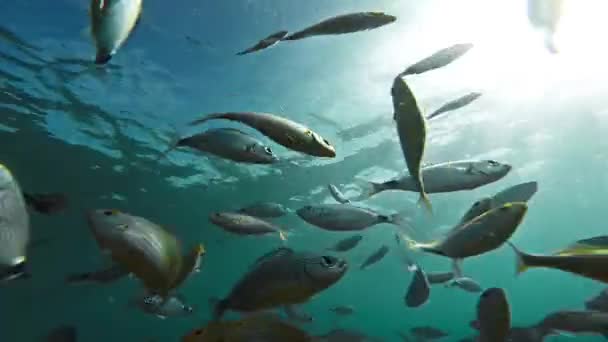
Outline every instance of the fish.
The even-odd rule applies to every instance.
[[[583,239],[576,241],[565,248],[554,253],[554,255],[566,256],[569,255],[596,254],[608,254],[608,236],[602,235]]]
[[[131,273],[120,265],[116,264],[96,271],[91,272],[77,273],[69,274],[66,278],[66,283],[71,285],[92,284],[107,284],[115,282],[127,276]]]
[[[300,218],[310,224],[326,230],[335,231],[356,231],[365,229],[378,224],[385,223],[400,226],[404,223],[401,214],[383,215],[372,210],[351,205],[345,204],[321,204],[319,205],[307,205],[297,210],[296,213]]]
[[[260,218],[277,218],[285,215],[290,211],[282,205],[278,203],[268,202],[259,202],[240,209],[237,212]]]
[[[549,52],[555,54],[559,52],[555,39],[555,35],[562,17],[563,0],[528,0],[528,10],[527,12],[528,18],[532,26],[537,28],[543,31],[545,43],[545,46]]]
[[[440,68],[444,67],[458,59],[475,46],[470,43],[459,43],[440,50],[408,67],[398,76],[402,77],[410,75],[420,74]]]
[[[300,123],[297,123],[286,118],[267,113],[243,112],[229,112],[225,113],[216,113],[210,114],[203,118],[191,122],[190,126],[201,124],[210,120],[224,119],[225,120],[236,121],[249,126],[257,130],[277,143],[289,149],[313,156],[333,158],[336,156],[336,150],[327,140]]]
[[[536,255],[524,253],[513,244],[508,242],[516,255],[516,274],[520,274],[531,268],[551,268],[574,274],[595,280],[601,282],[608,283],[608,254],[592,254],[570,255]]]
[[[494,195],[493,197],[485,197],[475,202],[471,207],[463,216],[459,222],[462,224],[467,222],[487,211],[493,208],[495,208],[511,202],[528,202],[537,191],[538,189],[538,183],[534,181],[535,182],[528,182],[515,185],[507,188]]]
[[[506,294],[504,290],[500,288],[489,288],[480,295],[476,309],[479,334],[478,342],[507,342],[507,338],[511,325],[511,315],[510,308]]]
[[[346,198],[343,194],[336,186],[332,184],[328,184],[328,188],[332,196],[338,203],[342,204],[346,204],[350,203],[350,200]]]
[[[425,272],[419,265],[415,265],[411,267],[415,273],[409,286],[405,296],[405,302],[406,306],[415,308],[423,305],[429,300],[430,294],[430,284]]]
[[[315,36],[326,35],[332,35],[345,34],[369,30],[381,27],[396,21],[397,17],[381,12],[360,12],[335,16],[324,20],[318,23],[291,34],[281,40],[292,41]]]
[[[200,243],[191,248],[189,253],[184,256],[182,262],[181,271],[178,275],[174,282],[181,285],[191,278],[196,274],[200,272],[202,265],[203,259],[206,254],[206,250],[203,244]]]
[[[235,284],[228,296],[217,303],[214,312],[214,319],[220,319],[227,310],[242,312],[253,312],[282,306],[300,304],[306,302],[319,293],[329,288],[339,281],[348,270],[348,264],[345,260],[331,256],[307,252],[297,252],[290,248],[282,247],[271,251],[260,257],[247,273]]]
[[[109,255],[114,263],[118,264],[141,281],[145,289],[151,293],[167,297],[170,291],[178,287],[192,270],[190,266],[198,261],[189,259],[198,259],[200,245],[193,248],[193,252],[186,255],[182,254],[181,244],[174,235],[162,227],[145,218],[122,212],[115,209],[97,209],[87,212],[87,220],[91,231],[98,245],[103,253]]]
[[[363,270],[372,265],[378,262],[384,258],[389,251],[389,247],[385,245],[383,245],[375,251],[360,265],[360,269]]]
[[[262,314],[256,314],[243,317],[239,320],[225,321],[211,321],[204,327],[196,329],[181,338],[181,342],[237,342],[264,341],[313,342],[313,339],[304,331],[296,327],[281,320],[274,315]]]
[[[394,119],[396,123],[400,143],[409,173],[414,181],[416,191],[420,193],[419,203],[423,203],[428,212],[432,214],[432,208],[431,203],[426,193],[421,168],[425,150],[427,129],[425,119],[420,110],[415,97],[411,90],[404,80],[400,77],[396,77],[391,88],[391,93],[393,101],[394,113]]]
[[[440,339],[449,335],[440,329],[428,326],[422,326],[420,327],[415,327],[410,329],[410,332],[414,337],[425,340],[431,340]]]
[[[462,289],[468,292],[474,293],[478,293],[483,291],[483,288],[473,279],[466,277],[461,277],[453,279],[446,284],[446,287],[457,287]]]
[[[330,309],[330,311],[337,315],[342,316],[347,316],[352,315],[355,311],[353,307],[349,306],[335,306]]]
[[[599,294],[585,302],[585,308],[588,310],[599,311],[604,312],[608,312],[608,289],[603,289]]]
[[[229,232],[240,235],[261,235],[271,233],[277,233],[282,241],[287,240],[287,233],[277,226],[260,218],[236,212],[216,212],[209,215],[209,220],[214,224]]]
[[[23,197],[21,189],[16,179],[8,168],[0,163],[0,197],[2,200],[2,205],[0,208],[0,282],[4,282],[29,277],[27,255],[30,239],[30,220],[25,201]]]
[[[448,102],[427,116],[426,119],[429,120],[447,112],[453,111],[459,109],[468,105],[476,100],[483,95],[479,92],[472,92],[453,100]]]
[[[78,339],[78,332],[75,326],[69,325],[60,325],[49,332],[46,337],[45,342],[76,342]]]
[[[545,334],[550,334],[560,332],[564,332],[578,334],[586,333],[589,334],[598,334],[608,338],[608,313],[603,312],[589,311],[565,310],[554,312],[546,316],[537,326]]]
[[[142,0],[92,0],[89,13],[91,22],[91,31],[96,51],[95,63],[99,65],[107,64],[129,37],[139,21],[142,10]]]
[[[266,49],[271,47],[278,43],[282,39],[288,35],[288,31],[278,31],[261,40],[254,45],[242,51],[237,53],[236,55],[240,56],[248,54]]]
[[[68,199],[66,195],[61,193],[45,193],[41,194],[35,193],[28,193],[24,192],[23,197],[25,200],[27,207],[28,207],[39,213],[47,215],[53,215],[60,212],[65,210],[68,206]]]
[[[421,173],[424,179],[425,191],[428,194],[453,192],[467,190],[471,190],[497,181],[505,177],[512,169],[511,165],[491,160],[463,160],[422,166]],[[389,190],[412,191],[417,193],[416,180],[411,174],[407,174],[398,178],[380,183],[370,182],[364,185],[364,189],[356,200],[363,200],[373,196],[381,192]]]
[[[221,158],[241,163],[260,164],[272,164],[278,162],[279,158],[271,149],[258,139],[240,130],[232,128],[215,128],[185,138],[181,138],[164,152],[159,159],[164,157],[173,150],[179,147],[189,147],[199,151],[211,154]]]
[[[511,237],[523,220],[528,208],[527,203],[508,203],[502,206],[486,212],[472,220],[464,224],[453,228],[447,235],[440,239],[430,243],[419,243],[405,236],[406,241],[411,249],[418,249],[423,251],[458,260],[483,254],[491,251],[500,247]],[[454,272],[458,275],[460,272]]]
[[[131,300],[129,304],[147,314],[155,316],[161,319],[165,319],[169,317],[178,317],[191,316],[195,311],[193,307],[186,304],[186,301],[184,297],[180,295],[172,295],[167,298],[164,298],[157,295],[144,295]]]
[[[354,248],[362,241],[363,237],[362,235],[357,234],[339,241],[332,246],[326,249],[332,251],[337,252],[345,252],[350,250]]]
[[[431,272],[426,274],[429,284],[440,284],[445,283],[453,279],[455,275],[454,272],[445,272],[437,273]]]

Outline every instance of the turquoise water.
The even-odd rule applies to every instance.
[[[573,241],[606,233],[604,192],[608,187],[608,142],[604,139],[608,124],[608,103],[604,95],[607,51],[601,47],[601,33],[606,31],[594,14],[604,7],[590,0],[571,13],[560,54],[549,54],[527,21],[524,1],[453,0],[415,1],[377,0],[268,0],[182,1],[177,4],[156,0],[145,0],[141,22],[127,43],[104,69],[91,67],[94,50],[89,38],[81,32],[88,26],[87,2],[74,0],[40,1],[0,0],[0,160],[14,172],[25,192],[63,192],[69,196],[70,208],[55,216],[31,215],[34,239],[50,238],[49,242],[32,249],[30,256],[32,278],[1,287],[0,341],[35,341],[60,324],[76,325],[81,341],[173,341],[210,320],[209,297],[223,297],[258,256],[281,244],[276,237],[233,237],[207,222],[211,212],[238,208],[259,201],[274,201],[295,209],[310,203],[332,202],[325,185],[337,184],[349,195],[363,179],[386,180],[406,168],[394,127],[378,125],[370,134],[345,142],[337,132],[370,120],[393,115],[390,88],[395,75],[414,62],[458,41],[476,44],[468,54],[447,67],[408,80],[424,111],[432,111],[447,101],[475,90],[484,94],[473,104],[430,123],[425,162],[471,159],[493,159],[513,165],[514,169],[502,180],[471,191],[431,195],[435,215],[430,219],[416,206],[417,194],[401,192],[382,193],[365,203],[385,211],[407,211],[419,238],[426,240],[457,221],[475,200],[522,182],[539,181],[539,187],[523,223],[511,240],[525,251],[549,253]],[[428,324],[449,332],[448,342],[474,334],[468,323],[475,317],[476,294],[433,286],[430,302],[418,309],[407,308],[402,301],[411,277],[403,262],[403,252],[394,243],[395,227],[382,225],[365,230],[363,243],[345,256],[355,267],[383,243],[392,247],[385,259],[363,272],[353,266],[339,283],[301,307],[316,319],[305,329],[318,335],[337,327],[357,329],[389,341],[399,341],[395,331]],[[65,286],[64,279],[67,273],[97,269],[104,264],[84,219],[85,210],[108,207],[144,216],[174,231],[187,246],[202,241],[208,249],[203,269],[180,290],[196,308],[195,316],[160,320],[129,307],[128,300],[141,290],[136,281],[124,280],[105,286]],[[176,134],[194,133],[184,124],[207,112],[256,111],[280,114],[309,126],[332,142],[339,153],[332,159],[302,157],[245,128],[268,143],[281,157],[297,159],[299,164],[249,166],[181,150],[158,162],[154,160]],[[604,288],[598,282],[551,270],[532,270],[515,278],[513,252],[506,247],[464,262],[465,272],[486,287],[503,287],[508,293],[515,325],[532,325],[554,310],[583,308],[583,302]],[[278,29],[296,30],[333,15],[378,9],[399,17],[396,23],[372,31],[333,37],[321,37],[286,43],[260,53],[239,57],[234,54]],[[346,234],[326,232],[305,223],[293,213],[276,221],[294,231],[286,244],[295,249],[318,249],[332,244]],[[417,252],[412,256],[428,271],[443,271],[451,267],[447,259]],[[336,305],[353,305],[358,313],[348,318],[335,318],[327,309]],[[593,337],[555,337],[550,341],[600,341]]]

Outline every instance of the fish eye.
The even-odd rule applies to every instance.
[[[329,146],[331,146],[331,145],[328,140],[324,139],[322,139],[325,144]]]
[[[334,265],[335,265],[334,258],[327,256],[323,256],[321,259],[321,264],[326,267],[330,267]]]
[[[106,216],[112,216],[114,213],[115,212],[111,210],[107,210],[102,213]]]
[[[271,147],[265,147],[264,150],[267,154],[272,155],[273,153],[271,149],[269,148]]]
[[[500,164],[496,161],[492,160],[488,160],[488,164],[491,166],[497,166]]]
[[[474,207],[476,207],[480,205],[481,203],[481,201],[478,201],[474,203],[473,206]]]

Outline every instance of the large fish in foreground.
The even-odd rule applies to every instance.
[[[394,16],[380,12],[361,12],[336,16],[322,21],[316,24],[283,38],[283,40],[297,40],[313,36],[345,34],[374,29],[394,22],[398,19]]]
[[[414,74],[419,74],[440,68],[446,66],[461,57],[473,47],[473,44],[467,43],[462,44],[456,44],[440,50],[416,63],[410,66],[398,76],[401,77]]]
[[[253,46],[235,54],[240,56],[263,50],[268,48],[278,43],[281,39],[285,37],[288,33],[287,31],[281,31],[274,33],[265,38],[261,40]]]
[[[416,99],[406,82],[400,77],[396,77],[391,89],[394,111],[394,119],[396,124],[401,146],[409,172],[412,177],[416,189],[420,194],[420,198],[419,202],[423,203],[429,212],[432,212],[432,208],[431,203],[426,193],[423,178],[423,173],[421,172],[422,162],[424,156],[426,141],[426,121],[418,106]]]
[[[0,214],[0,281],[6,281],[22,277],[27,274],[27,252],[30,239],[30,224],[26,204],[19,185],[9,169],[0,163],[0,197],[1,201]]]
[[[136,25],[140,17],[142,9],[142,0],[92,0],[90,8],[91,30],[96,49],[95,64],[106,64],[124,43],[127,39]]]
[[[328,157],[332,158],[336,156],[335,148],[325,139],[305,126],[285,118],[271,114],[265,113],[243,112],[229,112],[227,113],[218,113],[210,114],[203,118],[191,122],[190,125],[197,125],[212,120],[222,119],[227,120],[236,121],[249,126],[259,131],[266,136],[283,146],[292,150],[319,157]]]

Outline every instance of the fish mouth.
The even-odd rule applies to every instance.
[[[27,269],[28,265],[24,256],[19,257],[14,259],[12,265],[5,265],[0,273],[0,281],[4,282],[26,277],[28,276]]]
[[[324,156],[327,157],[333,158],[336,157],[336,152],[335,148],[331,147],[329,147],[325,149],[325,153]]]

